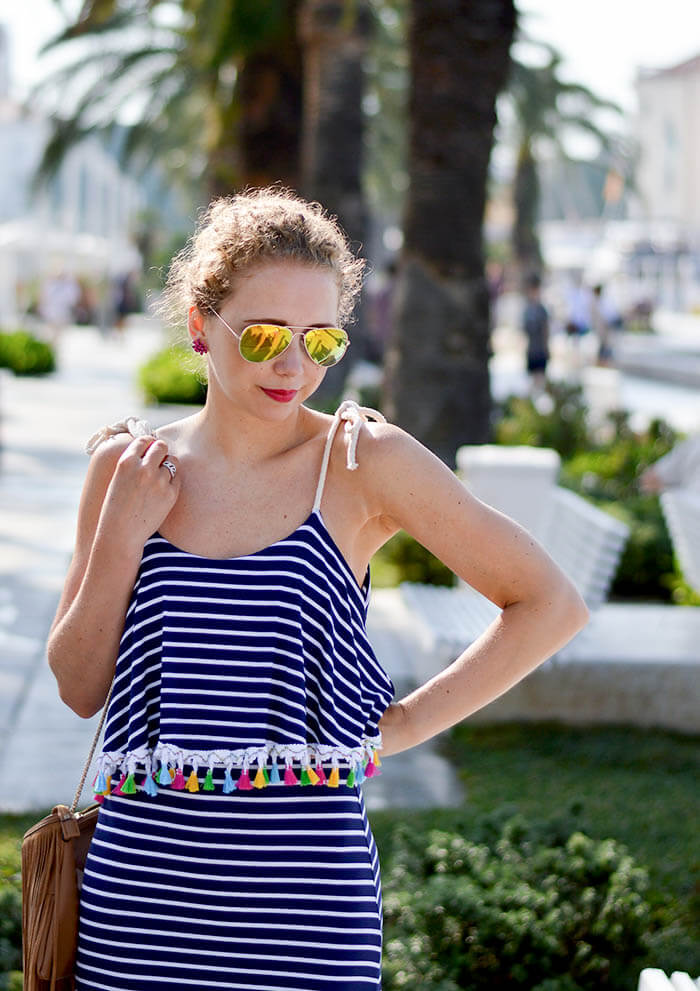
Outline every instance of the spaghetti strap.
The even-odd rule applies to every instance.
[[[370,408],[360,407],[354,400],[345,400],[340,406],[336,412],[329,430],[326,442],[312,511],[319,511],[323,493],[332,444],[338,427],[341,421],[345,421],[345,430],[347,447],[346,466],[348,470],[355,470],[359,467],[356,458],[356,451],[360,430],[363,422],[370,418],[378,422],[387,422],[382,414]]]

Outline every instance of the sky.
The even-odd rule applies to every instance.
[[[521,15],[521,24],[533,38],[553,44],[565,58],[561,74],[571,80],[588,86],[600,97],[618,102],[627,112],[635,111],[634,81],[638,68],[665,68],[700,53],[700,19],[696,0],[553,0],[515,0]],[[50,63],[38,59],[38,51],[44,41],[60,28],[62,21],[56,3],[51,0],[6,0],[0,7],[0,21],[5,23],[11,35],[14,94],[23,97],[35,81],[43,75]],[[66,5],[76,7],[77,0]]]

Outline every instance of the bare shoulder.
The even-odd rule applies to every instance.
[[[461,486],[449,467],[409,433],[396,425],[380,422],[364,422],[358,445],[357,460],[371,489],[386,496],[403,494],[420,485],[431,486],[437,484],[448,485],[455,493],[461,490]]]

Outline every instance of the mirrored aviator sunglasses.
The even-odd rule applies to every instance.
[[[330,327],[310,328],[258,323],[246,326],[239,335],[216,311],[212,311],[238,340],[240,354],[247,362],[258,363],[268,361],[277,357],[287,349],[296,335],[301,333],[306,352],[311,360],[320,366],[329,367],[338,363],[343,357],[350,343],[347,333],[342,328]]]
[[[273,359],[285,351],[296,334],[301,334],[307,354],[316,364],[325,367],[337,364],[343,357],[349,345],[349,340],[345,331],[339,328],[330,327],[316,328],[296,328],[284,326],[261,324],[256,324],[245,327],[239,339],[240,354],[247,360],[253,362],[261,362]]]

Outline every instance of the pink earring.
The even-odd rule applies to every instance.
[[[192,342],[192,348],[196,353],[200,354],[204,354],[208,353],[208,348],[205,342],[199,338],[195,338]]]

